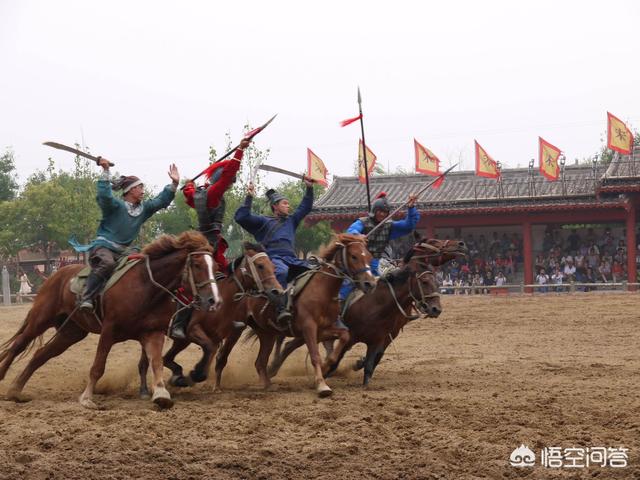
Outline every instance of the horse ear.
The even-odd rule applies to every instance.
[[[345,246],[342,242],[338,241],[336,241],[335,244],[336,246],[340,246],[344,247]]]
[[[232,271],[238,270],[237,269],[238,267],[242,261],[244,257],[244,255],[242,255],[234,260],[232,264]]]

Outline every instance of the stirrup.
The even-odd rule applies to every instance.
[[[94,309],[94,305],[92,301],[90,300],[85,300],[81,302],[80,303],[78,308],[82,310],[86,310],[93,311]]]
[[[335,328],[349,330],[349,327],[344,323],[341,315],[339,315],[336,320],[335,324],[334,325]]]

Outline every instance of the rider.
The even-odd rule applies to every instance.
[[[389,245],[390,241],[411,233],[415,228],[420,218],[419,212],[415,206],[417,199],[417,194],[409,194],[407,202],[407,214],[403,219],[396,221],[390,220],[378,228],[367,240],[367,248],[372,255],[371,270],[376,277],[380,276],[379,269],[379,263]],[[366,235],[389,215],[391,209],[385,192],[380,192],[375,198],[368,216],[359,218],[348,227],[345,233]],[[346,280],[340,291],[340,300],[345,301],[353,289],[353,284]],[[342,312],[335,323],[338,328],[349,328],[342,322]]]
[[[255,195],[254,185],[250,183],[247,192],[245,203],[235,212],[235,220],[248,232],[254,236],[256,240],[264,245],[266,251],[275,267],[275,276],[284,290],[287,286],[287,278],[290,268],[299,269],[309,269],[308,263],[304,260],[297,258],[295,251],[295,232],[298,226],[307,214],[313,209],[313,181],[306,175],[303,180],[306,186],[306,191],[302,201],[293,213],[289,215],[290,205],[289,200],[274,189],[269,189],[266,194],[274,216],[255,215],[251,213],[252,202]],[[287,308],[287,301],[286,294],[282,294],[276,304],[278,327],[284,328],[293,317]]]
[[[102,218],[95,238],[89,245],[79,245],[73,238],[70,242],[78,252],[89,252],[89,263],[92,271],[87,278],[85,288],[80,300],[80,308],[93,311],[95,298],[102,289],[115,268],[117,262],[125,253],[127,249],[137,236],[143,223],[157,211],[168,206],[174,198],[180,176],[175,164],[170,165],[168,174],[172,181],[154,199],[143,201],[144,191],[144,184],[137,176],[121,176],[112,183],[109,168],[109,161],[101,157],[98,164],[104,169],[97,183],[97,202],[102,212]],[[115,198],[112,191],[123,190],[123,199]]]
[[[196,188],[193,181],[187,182],[183,191],[187,205],[195,209],[198,217],[198,229],[208,240],[214,250],[214,260],[220,273],[226,274],[228,270],[228,263],[224,254],[228,246],[226,241],[221,234],[226,205],[224,198],[224,192],[235,182],[245,148],[249,146],[250,140],[245,138],[241,141],[240,146],[236,149],[233,159],[212,164],[206,172],[207,182],[202,186]],[[171,325],[169,334],[172,339],[185,339],[187,327],[194,308],[182,308],[178,304],[178,310]],[[236,321],[236,327],[246,326]]]

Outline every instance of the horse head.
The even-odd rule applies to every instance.
[[[430,263],[424,261],[425,257],[419,249],[414,248],[409,252],[405,258],[406,269],[407,267],[414,273],[410,277],[409,284],[410,294],[418,311],[423,314],[433,318],[438,317],[442,311],[439,292],[439,286],[433,269]]]
[[[362,235],[350,234],[343,233],[337,235],[325,254],[323,256],[328,260],[333,260],[334,265],[341,271],[344,276],[352,281],[356,287],[366,293],[372,291],[375,287],[376,283],[376,279],[371,272],[370,264],[373,257],[366,247],[366,237]]]
[[[281,295],[283,290],[275,275],[275,268],[264,249],[261,245],[249,242],[244,242],[243,247],[243,256],[237,259],[233,266],[234,272],[241,287],[246,290],[256,290],[261,293],[265,293],[270,297],[275,297]]]
[[[419,255],[423,258],[427,259],[430,266],[440,266],[455,258],[468,256],[468,250],[466,244],[460,240],[454,240],[426,239],[422,239],[411,248],[407,255]]]

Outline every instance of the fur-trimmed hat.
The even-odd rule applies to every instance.
[[[267,190],[266,195],[269,201],[270,206],[272,206],[276,205],[279,201],[287,199],[287,198],[278,192],[274,189],[271,189]]]
[[[388,201],[386,192],[380,192],[375,198],[371,205],[371,210],[369,215],[372,217],[375,216],[376,211],[379,210],[387,211],[387,212],[391,210],[390,205]]]

